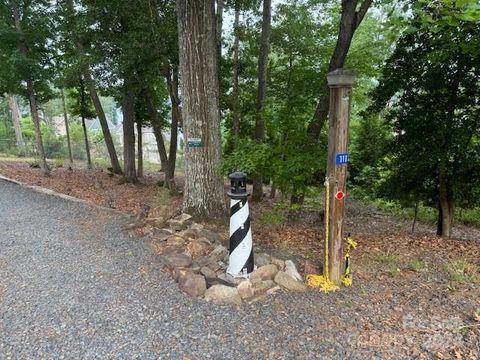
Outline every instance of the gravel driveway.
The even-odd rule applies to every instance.
[[[244,306],[217,306],[185,296],[166,273],[162,272],[158,258],[154,256],[147,241],[131,238],[122,229],[128,220],[126,216],[32,191],[0,180],[0,359],[243,359],[396,359],[411,358],[402,336],[402,329],[384,322],[386,313],[395,307],[396,298],[372,305],[368,303],[371,294],[360,287],[349,288],[326,296],[312,290],[302,294],[280,292],[264,301]],[[384,346],[365,345],[366,320],[369,324],[369,334],[379,339],[390,334],[393,338]],[[420,309],[427,322],[432,312]]]

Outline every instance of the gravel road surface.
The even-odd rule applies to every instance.
[[[360,290],[346,289],[327,296],[311,290],[303,294],[281,292],[255,304],[240,306],[216,306],[183,294],[167,274],[161,271],[161,265],[146,240],[130,238],[123,228],[129,217],[43,194],[0,180],[0,359],[288,359],[361,359],[410,358],[405,351],[402,356],[398,351],[404,348],[362,346],[363,321],[358,314],[360,303],[368,305],[368,295],[361,299]],[[374,306],[362,315],[379,325],[384,316]],[[387,300],[382,307],[395,306]],[[384,332],[380,326],[377,333],[380,337]]]

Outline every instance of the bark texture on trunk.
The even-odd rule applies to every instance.
[[[28,98],[29,100],[30,110],[34,126],[38,154],[40,158],[40,165],[45,175],[50,175],[50,169],[47,163],[44,149],[43,144],[41,131],[40,126],[40,121],[38,109],[38,105],[34,87],[32,78],[28,77],[26,80]],[[19,35],[23,34],[20,16],[17,5],[13,4],[13,15],[15,26],[16,31]],[[29,49],[24,37],[22,36],[18,45],[20,51],[27,59],[28,57]]]
[[[172,192],[176,192],[176,187],[174,179],[176,163],[176,158],[178,142],[178,129],[179,123],[182,123],[182,116],[178,91],[178,70],[174,70],[167,73],[167,84],[172,105],[172,118],[170,130],[170,144],[168,162],[165,171],[165,186]]]
[[[443,238],[448,239],[451,237],[452,227],[453,226],[454,204],[449,188],[448,179],[445,166],[442,164],[440,164],[439,175],[439,222],[437,226],[437,234]]]
[[[224,4],[224,0],[217,0],[216,19],[216,26],[215,24],[216,32],[216,40],[217,52],[219,68],[220,68],[220,62],[222,55],[222,38],[223,20]]]
[[[363,0],[359,8],[357,6],[358,0],[342,0],[342,12],[339,27],[339,33],[337,39],[335,48],[329,63],[328,72],[343,67],[355,32],[358,27],[361,23],[373,0]],[[320,92],[320,96],[313,118],[308,127],[307,131],[310,138],[317,139],[327,119],[329,111],[329,89],[326,78],[322,82]]]
[[[203,1],[191,0],[178,0],[176,4],[178,22],[180,71],[182,78],[183,112],[183,128],[187,143],[185,154],[185,181],[183,210],[198,219],[224,222],[227,218],[226,205],[224,196],[223,179],[218,170],[221,159],[218,76],[217,55],[215,43],[215,19],[214,0]],[[197,147],[190,147],[188,143],[190,139],[201,139],[201,144]]]
[[[17,100],[14,95],[8,95],[8,101],[11,114],[12,122],[14,127],[16,140],[17,150],[19,156],[26,156],[26,146],[23,137],[20,121],[20,114]]]
[[[46,159],[46,155],[44,150],[41,131],[40,126],[40,120],[38,110],[38,106],[33,85],[32,80],[27,80],[27,90],[29,99],[30,111],[32,116],[35,132],[36,138],[36,142],[38,153],[40,157],[40,164],[43,171],[45,175],[50,175],[50,169],[47,163]]]
[[[257,91],[256,114],[255,132],[254,137],[260,143],[264,141],[265,137],[264,111],[267,86],[268,54],[269,54],[271,27],[271,0],[264,0],[263,5],[263,9],[262,30],[260,48],[258,63],[258,86]],[[255,174],[253,181],[252,201],[260,201],[263,197],[263,178],[261,174]]]
[[[239,77],[239,61],[240,39],[240,1],[236,0],[235,3],[234,28],[233,60],[233,79],[232,102],[233,124],[234,145],[237,147],[240,134],[240,123],[241,119],[240,108],[240,100]]]
[[[143,141],[142,126],[141,121],[136,120],[138,121],[136,122],[137,128],[137,177],[139,178],[143,178]]]
[[[163,138],[162,129],[156,106],[152,94],[151,89],[147,88],[143,92],[147,106],[147,108],[150,118],[152,127],[156,141],[156,142],[161,164],[161,170],[165,171],[168,161],[165,144]]]
[[[69,159],[69,168],[71,171],[73,163],[73,158],[71,144],[69,127],[67,110],[65,102],[65,97],[63,87],[61,90],[61,96],[63,109],[65,126],[67,142],[68,151]]]
[[[84,113],[86,106],[85,85],[82,77],[80,77],[79,81],[80,85],[80,89],[81,113],[81,119],[84,136],[85,145],[87,160],[87,167],[88,169],[92,169],[92,163],[91,159],[89,143],[88,138],[88,134],[86,125],[85,120],[85,113]]]
[[[128,88],[128,84],[126,84],[122,101],[123,121],[124,158],[124,181],[134,183],[138,181],[135,166],[135,143],[134,120],[134,95],[131,89]]]

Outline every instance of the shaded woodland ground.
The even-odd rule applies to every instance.
[[[479,359],[480,352],[480,229],[461,225],[455,226],[452,239],[446,240],[436,237],[434,225],[418,224],[415,234],[411,234],[411,222],[393,217],[357,200],[348,199],[346,227],[359,245],[352,255],[353,267],[353,286],[329,295],[332,301],[329,309],[322,309],[335,327],[356,344],[358,354],[365,350],[375,348],[392,353],[393,359],[399,350],[414,358],[463,359]],[[23,162],[1,160],[0,174],[23,182],[48,188],[104,206],[118,209],[136,215],[148,204],[154,212],[155,206],[170,202],[172,210],[180,207],[181,197],[171,198],[156,184],[163,177],[158,173],[148,173],[141,185],[121,184],[121,178],[99,169],[90,170],[55,168],[50,177],[44,177],[40,171]],[[317,271],[322,259],[323,227],[318,209],[307,209],[295,214],[287,213],[279,207],[279,198],[251,205],[255,251],[263,251],[284,259],[295,258],[303,271]],[[214,229],[223,235],[227,245],[227,225]],[[351,331],[351,320],[355,325],[355,331]],[[136,234],[142,236],[141,230]]]

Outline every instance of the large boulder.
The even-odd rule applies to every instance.
[[[242,302],[242,300],[237,289],[238,288],[221,285],[214,285],[206,290],[205,295],[205,299],[215,304],[233,304],[240,305]]]
[[[281,286],[287,289],[287,290],[296,291],[306,291],[307,289],[306,285],[303,283],[296,280],[291,276],[285,272],[281,271],[279,271],[275,277],[274,281]]]

